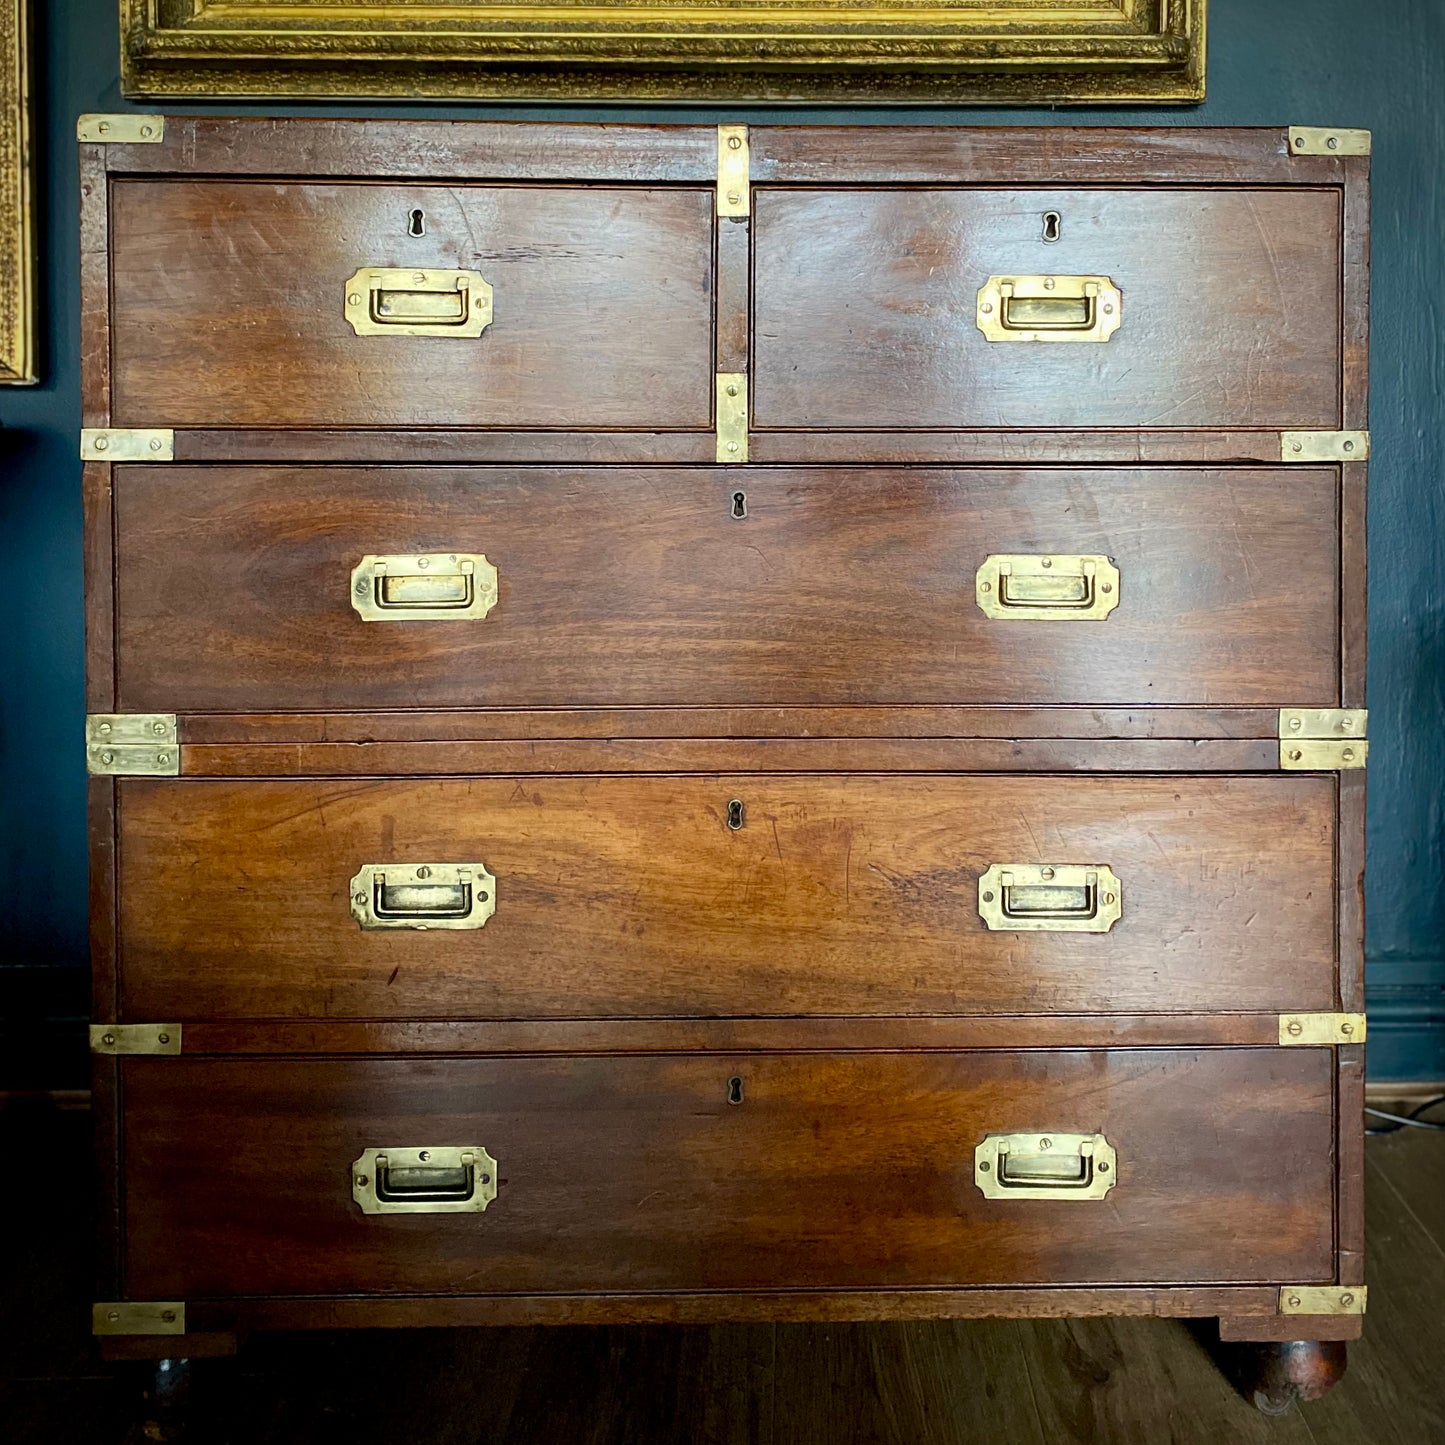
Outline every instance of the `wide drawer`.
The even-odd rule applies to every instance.
[[[1111,1013],[1328,1010],[1336,1005],[1335,780],[1325,776],[824,776],[558,776],[387,781],[124,779],[118,784],[118,912],[122,1017],[135,1020],[227,1018],[550,1018]]]
[[[1340,675],[1338,481],[1333,469],[751,469],[739,472],[622,468],[124,467],[115,482],[118,688],[122,708],[140,711],[390,710],[411,708],[863,704],[1337,706]],[[486,585],[495,589],[484,607],[459,605]],[[1006,589],[1000,559],[1015,569]]]
[[[191,1300],[232,1296],[867,1288],[1053,1284],[1300,1283],[1334,1277],[1333,1062],[1331,1049],[619,1056],[551,1059],[131,1060],[123,1065],[125,1285],[129,1297]]]
[[[829,427],[856,428],[1332,428],[1340,426],[1341,324],[1341,225],[1338,193],[1321,189],[1098,190],[796,189],[768,187],[754,195],[755,283],[753,418],[756,428]],[[993,278],[1015,283],[1015,296],[981,295]],[[1109,283],[1092,300],[1083,293],[1091,280]]]
[[[713,396],[713,193],[700,189],[127,180],[114,185],[111,214],[113,424],[117,426],[270,427],[708,428]]]

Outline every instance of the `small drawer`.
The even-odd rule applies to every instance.
[[[711,426],[713,193],[705,189],[120,180],[111,201],[113,424],[134,427],[405,427],[706,429]]]
[[[756,284],[752,416],[757,429],[1192,428],[1331,429],[1341,425],[1340,218],[1338,196],[1326,190],[998,190],[908,189],[831,191],[759,187],[754,198]]]
[[[122,708],[139,712],[357,710],[471,707],[944,705],[1337,706],[1340,677],[1338,475],[1328,468],[979,469],[769,468],[743,472],[566,468],[152,467],[124,467],[115,481],[118,681]]]
[[[1333,1052],[1264,1048],[1199,1050],[615,1056],[558,1058],[130,1059],[123,1061],[125,1277],[130,1298],[193,1300],[242,1296],[431,1295],[1063,1285],[1269,1284],[1334,1278]]]
[[[1335,779],[1318,775],[1207,776],[847,775],[842,774],[317,780],[119,780],[119,948],[123,1019],[557,1018],[1286,1012],[1335,1007]]]

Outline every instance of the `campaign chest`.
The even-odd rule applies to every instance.
[[[254,1327],[1096,1314],[1215,1316],[1235,1339],[1347,1339],[1361,1328],[1362,932],[1368,155],[1358,132],[608,125],[126,117],[82,120],[86,524],[95,1081],[105,1232],[96,1332],[171,1354]]]

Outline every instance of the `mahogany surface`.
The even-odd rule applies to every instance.
[[[257,1294],[472,1293],[926,1287],[972,1284],[1250,1283],[1326,1277],[1333,1269],[1331,1063],[1327,1051],[1265,1049],[928,1055],[725,1055],[545,1060],[129,1061],[126,1065],[127,1286],[142,1297],[163,1299]],[[351,1198],[351,1165],[365,1147],[480,1144],[497,1160],[498,1196],[483,1214],[364,1216]],[[986,1132],[1040,1129],[1102,1131],[1118,1152],[1118,1183],[1102,1201],[987,1200],[974,1184],[973,1149]],[[742,1079],[743,1102],[728,1102],[731,1077]]]
[[[375,711],[400,708],[637,706],[1012,705],[1337,705],[1339,689],[1338,476],[1329,468],[999,470],[514,468],[170,467],[125,468],[117,496],[117,653],[121,707],[137,711]],[[367,623],[351,608],[350,573],[365,554],[452,551],[483,553],[499,571],[499,602],[484,619]],[[975,573],[990,554],[1103,554],[1120,568],[1119,605],[1101,622],[989,619],[975,601]]]
[[[616,1017],[825,1014],[876,1015],[1330,1009],[1335,996],[1334,787],[1326,777],[773,776],[767,775],[314,781],[124,780],[120,787],[121,999],[125,1017]],[[363,863],[480,862],[496,877],[497,912],[479,930],[363,931],[350,915],[348,882]],[[1108,864],[1121,881],[1124,915],[1108,933],[991,932],[979,917],[978,878],[992,864]],[[744,803],[743,828],[727,826],[730,800]]]

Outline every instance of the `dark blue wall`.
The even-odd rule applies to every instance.
[[[1445,151],[1445,8],[1436,0],[1394,0],[1373,7],[1356,0],[1212,0],[1209,101],[1191,110],[1023,111],[613,109],[386,107],[386,114],[580,119],[803,120],[862,123],[1213,125],[1333,124],[1374,130],[1374,361],[1371,526],[1371,784],[1368,888],[1372,1075],[1445,1079],[1445,871],[1442,867],[1442,803],[1445,799],[1445,532],[1440,489],[1445,448],[1442,353],[1442,161]],[[77,113],[126,109],[118,87],[116,0],[55,0],[37,5],[44,384],[35,390],[1,389],[0,530],[5,576],[0,691],[0,1019],[7,1019],[0,1075],[31,1069],[57,1084],[84,1077],[75,1023],[84,1013],[86,945],[78,371],[77,210],[73,133]],[[312,108],[316,113],[367,114],[353,106]],[[303,113],[306,107],[270,105],[271,112]],[[229,104],[181,109],[243,110]]]

